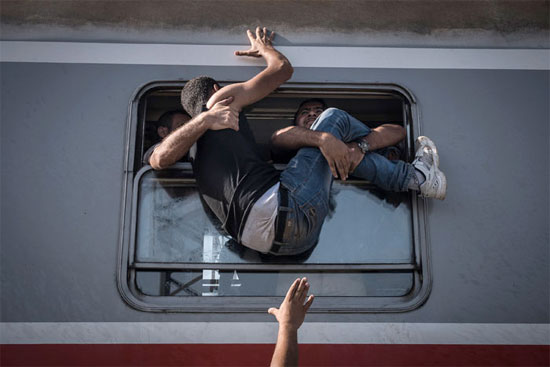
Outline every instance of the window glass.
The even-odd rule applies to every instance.
[[[288,290],[288,286],[297,278],[307,276],[316,297],[346,297],[355,296],[390,297],[405,296],[413,286],[413,277],[412,272],[378,273],[366,272],[358,272],[336,273],[328,271],[322,272],[266,272],[235,270],[196,270],[194,271],[175,271],[171,272],[147,271],[140,271],[137,275],[137,285],[140,291],[147,295],[154,296],[175,296],[182,297],[215,296],[219,297],[230,296],[256,296],[260,297],[275,296],[284,296]]]
[[[139,182],[139,206],[137,221],[136,262],[191,262],[214,263],[253,263],[278,262],[278,257],[267,256],[239,245],[232,241],[219,230],[215,218],[208,217],[202,204],[195,184],[188,178],[193,176],[191,170],[184,165],[179,169],[173,169],[156,172],[148,169]],[[332,210],[323,227],[318,244],[308,255],[295,258],[299,262],[320,264],[327,263],[413,263],[412,227],[408,195],[385,196],[370,185],[363,182],[347,183],[336,181],[333,186],[331,201]]]

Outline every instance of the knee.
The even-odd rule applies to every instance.
[[[348,113],[340,109],[332,107],[330,107],[323,111],[324,112],[320,115],[322,116],[331,117],[336,117],[343,116]]]
[[[329,131],[329,132],[338,126],[341,126],[343,121],[346,121],[346,117],[347,113],[345,111],[335,108],[331,107],[323,111],[311,128],[312,130],[325,131]]]

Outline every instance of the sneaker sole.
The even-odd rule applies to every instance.
[[[436,145],[435,144],[431,139],[425,136],[420,136],[416,139],[415,144],[415,152],[416,152],[420,149],[424,149],[422,148],[427,147],[432,151],[433,161],[435,166],[439,168],[439,157]]]
[[[440,200],[444,200],[446,196],[447,186],[447,182],[445,174],[440,170],[436,167],[434,165],[433,170],[434,168],[433,176],[437,177],[437,179],[440,183],[439,187],[438,187],[436,192],[433,194],[428,195],[422,194],[422,190],[421,188],[418,192],[420,197],[425,198],[431,198]]]
[[[441,184],[435,196],[435,199],[444,200],[446,196],[447,186],[447,182],[445,174],[443,172],[436,168],[436,175],[439,177]]]

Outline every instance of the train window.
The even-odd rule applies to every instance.
[[[362,180],[335,181],[331,197],[331,213],[325,222],[318,244],[311,251],[296,257],[278,257],[259,253],[237,244],[226,235],[205,208],[200,198],[190,163],[180,162],[166,170],[155,171],[142,163],[143,154],[156,140],[154,121],[165,111],[177,109],[182,82],[153,83],[143,88],[133,101],[129,129],[126,197],[119,272],[119,287],[125,299],[136,308],[152,311],[265,311],[266,307],[276,303],[296,277],[308,276],[317,299],[313,310],[356,312],[405,311],[419,306],[428,296],[431,284],[425,236],[424,201],[408,193],[387,193]],[[301,100],[314,97],[326,99],[328,105],[346,110],[371,127],[384,123],[394,123],[407,127],[408,137],[401,147],[401,159],[407,159],[411,156],[415,125],[413,118],[416,112],[414,99],[405,89],[394,85],[318,85],[296,84],[282,87],[246,110],[250,125],[266,160],[273,158],[268,139],[274,131],[292,123],[294,113]],[[276,168],[284,169],[284,160]]]

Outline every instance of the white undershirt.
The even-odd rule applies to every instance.
[[[278,211],[278,193],[280,183],[276,183],[261,196],[252,207],[244,227],[241,239],[243,245],[266,254],[271,249],[275,234],[275,222]]]

